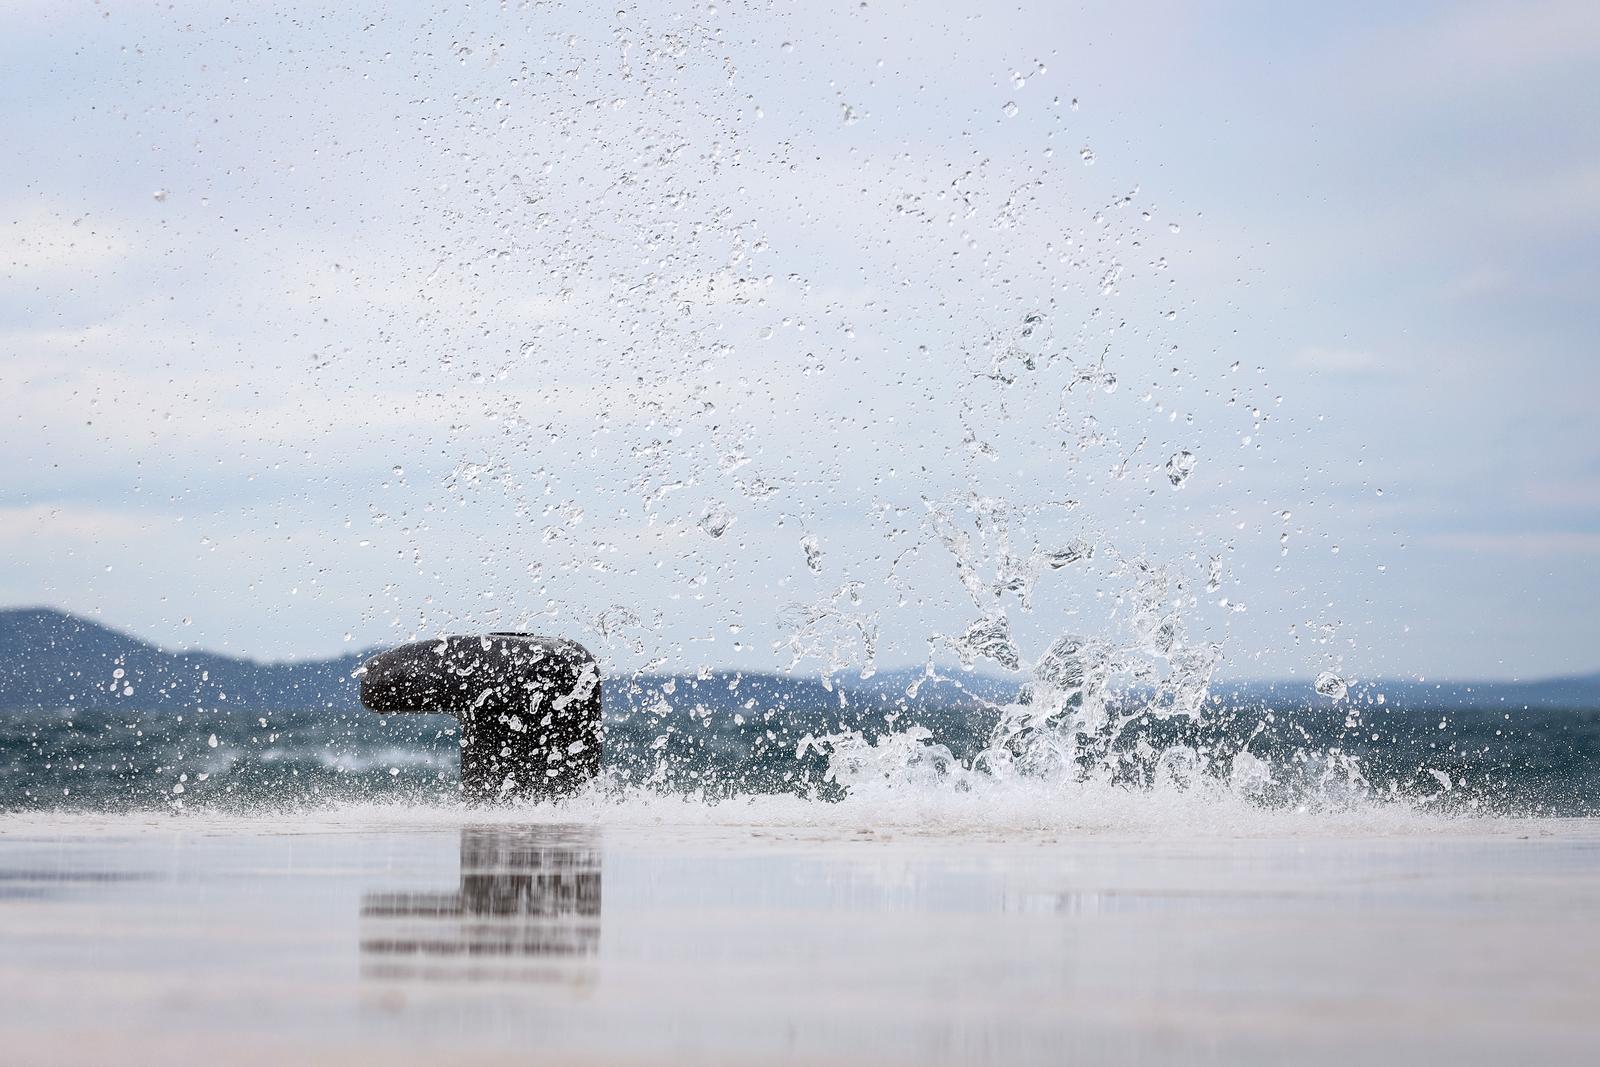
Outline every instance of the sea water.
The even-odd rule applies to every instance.
[[[1024,799],[1029,825],[1072,824],[1092,798],[1121,798],[1124,808],[1155,792],[1167,798],[1156,807],[1173,814],[1187,805],[1198,820],[1221,798],[1257,812],[1333,812],[1385,808],[1465,815],[1600,815],[1600,712],[1590,709],[1366,709],[1356,724],[1314,707],[1217,713],[1206,730],[1150,721],[1124,744],[1113,771],[1087,762],[1056,773],[998,779],[984,769],[983,754],[1001,720],[997,711],[926,716],[930,725],[863,723],[837,734],[837,709],[813,709],[739,727],[680,712],[665,719],[642,709],[615,714],[607,721],[606,772],[593,793],[621,803],[655,797],[707,803],[785,797],[823,821],[834,804],[856,811],[935,804],[982,820],[984,809]],[[355,803],[457,804],[458,736],[450,719],[285,711],[262,714],[51,711],[7,715],[0,723],[0,811],[136,811],[322,809]]]

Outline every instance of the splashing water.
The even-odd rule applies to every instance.
[[[1170,482],[1175,487],[1181,487],[1193,472],[1197,463],[1195,456],[1186,450],[1174,454],[1168,461],[1165,468]]]
[[[1344,700],[1348,692],[1348,686],[1344,679],[1329,671],[1324,671],[1317,676],[1314,683],[1314,689],[1318,694],[1336,701]]]
[[[407,140],[372,156],[416,160],[395,241],[317,254],[337,266],[310,285],[330,307],[285,300],[296,349],[317,349],[308,395],[372,400],[304,411],[316,441],[399,440],[404,454],[340,478],[339,521],[361,529],[327,572],[359,574],[366,640],[491,630],[560,632],[595,646],[607,683],[609,796],[867,798],[993,803],[1018,796],[1065,819],[1094,796],[1293,807],[1386,797],[1465,796],[1461,761],[1431,733],[1374,730],[1361,691],[1330,671],[1315,679],[1316,708],[1223,698],[1216,678],[1254,652],[1229,645],[1253,589],[1239,577],[1253,553],[1291,567],[1288,500],[1252,520],[1277,421],[1272,393],[1217,342],[1185,331],[1200,300],[1184,268],[1191,248],[1166,204],[1179,190],[1145,190],[1129,178],[1063,76],[993,57],[995,95],[948,104],[942,140],[899,124],[927,109],[918,78],[867,77],[805,42],[801,13],[631,10],[600,22],[588,7],[554,5],[536,21],[476,13],[446,42],[407,42],[401,22],[374,24],[384,50],[350,59],[410,88],[385,103]],[[212,702],[171,723],[137,711],[144,692],[119,676],[117,708],[7,724],[9,805],[47,805],[77,796],[239,797],[448,798],[457,737],[451,727],[284,708],[258,720]],[[1294,623],[1326,664],[1331,625],[1314,604]],[[264,507],[245,516],[257,532],[278,522]],[[189,200],[158,189],[164,218]],[[334,358],[359,337],[370,358]],[[1257,566],[1254,582],[1292,584]]]

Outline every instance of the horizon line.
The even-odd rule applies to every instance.
[[[43,603],[0,606],[0,616],[33,612],[53,614],[86,623],[170,655],[196,654],[240,661],[263,667],[312,665],[350,658],[365,658],[395,645],[376,645],[341,654],[293,659],[257,659],[246,653],[221,652],[201,647],[173,647],[151,641],[128,629],[76,612]],[[1600,667],[1532,678],[1513,676],[1501,678],[1442,678],[1382,676],[1344,679],[1353,688],[1395,684],[1466,688],[1482,685],[1536,685],[1569,682],[1600,682]],[[913,664],[875,669],[870,675],[861,676],[856,670],[799,673],[776,666],[756,669],[728,666],[710,668],[714,674],[764,675],[791,678],[842,678],[854,675],[862,680],[881,675],[893,675],[922,670],[925,664]],[[1261,676],[1217,679],[1210,684],[1211,690],[1233,686],[1290,684],[1313,685],[1314,677]],[[998,673],[941,664],[940,668],[993,681],[1026,680],[1021,671]],[[631,676],[691,677],[691,672],[633,671]],[[429,640],[434,638],[413,635],[407,641]]]

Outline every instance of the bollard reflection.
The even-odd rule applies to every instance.
[[[598,831],[591,827],[558,825],[465,827],[461,830],[459,887],[453,891],[369,892],[362,895],[360,946],[363,976],[378,978],[538,980],[560,974],[563,964],[593,956],[599,948],[602,896],[602,856]]]

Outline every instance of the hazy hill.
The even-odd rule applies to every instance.
[[[298,710],[359,711],[357,682],[351,675],[368,653],[297,663],[267,663],[204,652],[172,652],[86,619],[51,608],[0,609],[0,711],[70,708],[98,710],[220,708],[269,711]],[[640,709],[685,713],[698,707],[714,713],[749,713],[777,709],[853,724],[866,716],[900,708],[958,712],[1010,697],[1016,690],[1015,682],[956,671],[956,680],[924,683],[913,700],[904,695],[920,670],[888,671],[865,680],[849,676],[824,681],[814,676],[716,672],[707,677],[652,675],[606,681],[605,699],[609,717]],[[1386,680],[1363,683],[1352,691],[1357,700],[1382,692],[1387,705],[1416,708],[1489,707],[1600,707],[1600,674],[1529,682],[1425,683]],[[1307,681],[1218,685],[1217,692],[1230,702],[1284,706],[1322,705]]]
[[[356,683],[351,674],[364,658],[359,654],[305,663],[263,663],[205,652],[172,652],[80,617],[49,608],[0,610],[0,710],[77,707],[90,709],[188,707],[347,709],[359,706]]]
[[[358,684],[352,675],[369,652],[316,661],[273,664],[203,652],[172,652],[92,621],[50,608],[0,610],[0,711],[70,708],[95,710],[217,708],[272,711],[293,710],[359,711]],[[608,714],[616,715],[637,708],[685,712],[698,707],[717,713],[772,709],[813,712],[847,710],[846,720],[870,709],[905,704],[904,691],[918,672],[895,672],[867,680],[824,684],[822,678],[753,673],[714,672],[707,677],[652,675],[606,681],[605,698]],[[914,706],[958,710],[980,702],[960,685],[944,682],[924,685]],[[985,698],[1005,697],[1015,686],[974,675],[962,682]]]
[[[1381,694],[1387,705],[1416,709],[1477,707],[1534,708],[1600,708],[1600,673],[1587,675],[1529,681],[1464,682],[1460,681],[1420,682],[1390,679],[1360,681],[1351,687],[1352,696],[1364,702]],[[1316,695],[1310,681],[1221,684],[1213,689],[1227,701],[1278,706],[1327,703]]]

